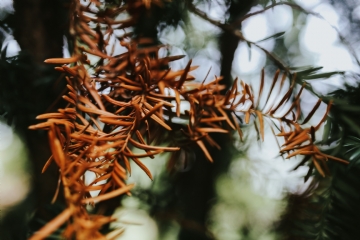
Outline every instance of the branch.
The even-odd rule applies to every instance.
[[[308,12],[304,9],[298,5],[296,4],[285,2],[279,2],[274,4],[273,4],[264,8],[264,9],[254,12],[248,14],[238,19],[232,23],[230,24],[234,27],[236,27],[238,26],[246,19],[255,15],[263,13],[268,10],[271,9],[276,6],[284,5],[289,6],[294,9],[298,9],[297,10],[307,13],[308,14],[311,12]],[[321,16],[320,15],[316,13],[312,13],[310,14],[317,15]]]
[[[271,59],[280,69],[285,71],[287,74],[291,75],[291,73],[288,66],[284,63],[276,56],[272,53],[268,51],[256,43],[248,40],[243,36],[242,32],[231,25],[222,23],[218,21],[212,19],[207,16],[207,14],[198,9],[189,1],[188,2],[188,7],[189,11],[195,14],[205,20],[220,28],[225,31],[230,33],[237,37],[241,40],[246,42],[251,45],[253,45],[263,51],[269,59]]]
[[[283,5],[291,7],[293,9],[295,9],[306,14],[311,15],[318,18],[323,20],[329,24],[336,32],[337,33],[340,40],[348,49],[355,59],[358,65],[360,65],[360,61],[356,55],[355,50],[340,32],[337,28],[328,22],[321,14],[307,10],[296,4],[287,2],[278,2],[264,8],[264,9],[254,12],[248,14],[232,22],[230,25],[234,28],[238,27],[242,22],[250,17],[263,13],[270,9],[274,8],[275,6],[279,6]]]

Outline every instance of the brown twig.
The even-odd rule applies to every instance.
[[[268,58],[272,60],[278,68],[288,73],[290,77],[291,73],[288,66],[280,60],[277,56],[270,52],[265,49],[258,44],[254,42],[247,40],[243,35],[241,31],[237,29],[231,24],[225,24],[218,21],[212,19],[207,16],[207,14],[198,9],[189,1],[187,1],[189,11],[195,14],[205,20],[222,29],[223,30],[228,32],[239,38],[239,40],[245,41],[245,42],[258,48],[264,52]]]

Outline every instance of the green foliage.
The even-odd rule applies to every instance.
[[[347,240],[356,239],[360,232],[358,218],[360,211],[359,203],[360,195],[358,189],[360,185],[360,181],[358,177],[360,172],[360,168],[357,166],[349,169],[344,166],[336,166],[333,170],[333,176],[327,179],[315,177],[310,186],[303,194],[298,194],[288,195],[288,205],[286,210],[277,229],[282,235],[282,239],[296,240],[299,239],[334,240],[338,239]]]
[[[346,166],[335,164],[330,164],[330,169],[332,174],[331,178],[322,178],[317,175],[315,175],[308,189],[304,192],[300,194],[290,194],[288,197],[288,205],[276,229],[282,234],[282,239],[297,240],[297,239],[336,240],[338,239],[347,240],[357,239],[360,233],[360,225],[358,221],[360,214],[360,193],[358,189],[360,188],[360,167],[359,163],[360,157],[360,141],[357,130],[359,126],[358,120],[359,114],[357,110],[358,96],[360,90],[360,86],[354,87],[347,86],[347,90],[338,90],[330,94],[326,100],[333,100],[334,104],[331,110],[331,116],[325,125],[323,141],[325,143],[334,145],[336,146],[328,151],[350,161],[350,165]]]
[[[359,102],[360,90],[360,85],[353,86],[345,85],[346,88],[337,90],[329,94],[329,97],[326,99],[331,99],[334,101],[334,105],[332,109],[332,117],[337,124],[342,127],[343,133],[344,136],[348,136],[352,135],[360,137],[360,126],[359,122],[360,114]],[[357,81],[358,81],[358,76],[355,76]]]

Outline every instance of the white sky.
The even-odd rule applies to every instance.
[[[13,10],[12,3],[14,2],[11,0],[0,0],[0,20],[1,20],[6,16],[7,12],[12,12]]]
[[[353,63],[353,58],[345,47],[340,43],[338,35],[333,26],[339,28],[339,16],[331,4],[324,3],[320,0],[306,0],[297,2],[306,9],[310,9],[314,12],[320,13],[325,19],[324,20],[310,15],[306,17],[306,22],[299,35],[300,50],[303,56],[298,56],[292,64],[296,66],[306,65],[323,66],[323,71],[330,71],[341,70],[343,71],[356,70],[356,66]],[[245,37],[251,41],[258,41],[279,32],[286,31],[285,36],[285,42],[289,42],[286,38],[292,38],[291,34],[292,20],[292,12],[289,6],[278,6],[273,9],[266,12],[266,14],[262,14],[248,19],[243,23],[243,33]],[[249,50],[246,44],[240,42],[234,63],[234,75],[242,75],[255,74],[265,63],[265,55],[258,52],[255,47],[251,47],[251,61],[249,61]],[[274,44],[273,40],[269,40],[262,43],[262,46],[268,50],[272,50]],[[251,12],[261,10],[260,6],[251,8]]]

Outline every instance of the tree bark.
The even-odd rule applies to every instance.
[[[68,19],[64,18],[64,8],[62,1],[56,0],[49,1],[47,0],[14,0],[15,17],[14,28],[14,35],[22,50],[25,51],[32,56],[33,60],[38,64],[43,64],[44,60],[48,58],[62,57],[62,50],[64,30],[66,29]]]
[[[44,59],[52,57],[62,57],[63,37],[68,28],[68,23],[67,10],[64,5],[64,1],[56,0],[14,0],[14,7],[15,11],[14,15],[10,16],[9,25],[13,31],[14,37],[20,46],[21,50],[17,59],[10,63],[12,69],[4,69],[8,72],[6,76],[12,76],[12,79],[2,79],[4,85],[9,87],[9,89],[4,90],[10,97],[8,102],[10,119],[16,130],[22,137],[27,146],[32,167],[33,177],[33,191],[26,203],[32,214],[36,208],[35,218],[41,218],[46,221],[52,218],[43,207],[49,204],[54,195],[57,186],[58,178],[58,171],[54,164],[43,174],[40,173],[45,163],[51,154],[48,143],[47,134],[43,132],[28,130],[29,125],[39,123],[35,119],[36,115],[46,112],[50,106],[56,101],[63,88],[64,84],[60,83],[55,86],[55,82],[60,76],[52,67],[44,64]],[[6,236],[10,239],[26,239],[27,229],[22,228],[15,230],[9,227]],[[28,211],[16,212],[15,208],[13,216],[8,216],[9,219],[15,218],[20,222],[24,222],[30,214]],[[55,103],[54,108],[59,107],[59,103]],[[19,209],[24,209],[20,205]],[[10,101],[14,99],[17,101]]]
[[[195,222],[204,229],[206,229],[206,222],[208,217],[209,211],[214,203],[216,198],[216,193],[215,186],[217,178],[228,170],[235,149],[232,145],[232,139],[229,135],[215,134],[211,137],[220,145],[221,150],[211,149],[210,153],[214,159],[214,163],[209,163],[203,156],[203,152],[197,152],[196,157],[196,163],[192,169],[187,173],[182,175],[178,183],[178,193],[183,209],[184,219]],[[221,76],[223,76],[222,84],[226,84],[226,89],[221,93],[225,94],[227,90],[231,87],[233,80],[231,74],[232,65],[235,51],[238,45],[239,39],[231,33],[223,32],[219,38],[219,49],[222,55],[221,62]],[[250,0],[240,1],[232,0],[225,2],[229,5],[229,20],[230,22],[237,18],[241,17],[248,12],[255,2],[254,0]],[[213,239],[213,237],[205,231],[200,231],[195,228],[189,228],[185,226],[180,231],[178,239],[181,240],[193,239],[206,240]]]

